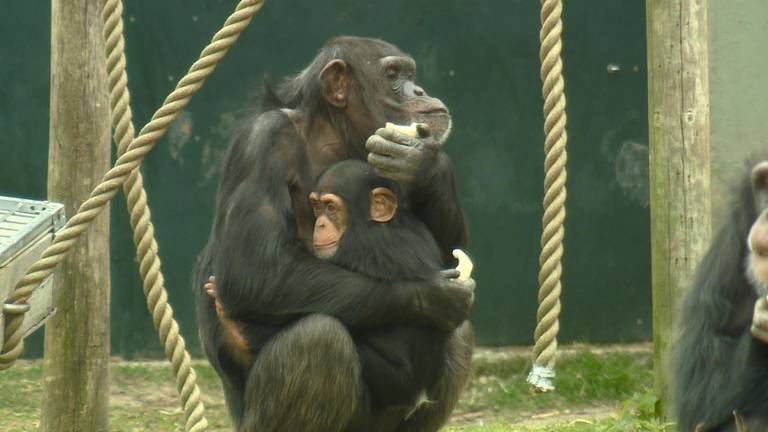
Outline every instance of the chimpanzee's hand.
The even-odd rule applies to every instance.
[[[226,317],[224,307],[217,295],[217,288],[215,276],[210,276],[208,280],[203,287],[207,294],[214,303],[217,316],[222,325],[224,334],[234,348],[244,353],[248,353],[250,351],[248,343],[243,336],[241,332],[240,323]]]
[[[399,182],[405,186],[409,186],[432,176],[441,145],[436,139],[432,137],[427,127],[422,124],[418,125],[419,138],[414,138],[394,130],[385,128],[378,129],[375,134],[368,138],[365,148],[370,152],[368,156],[368,162],[380,176]]]
[[[203,286],[206,293],[211,299],[214,303],[217,316],[221,321],[225,317],[223,305],[219,299],[217,295],[217,286],[215,280],[215,276],[211,275],[208,280]]]
[[[754,338],[764,343],[768,343],[768,298],[765,296],[761,296],[756,302],[755,304],[751,329],[751,332]]]
[[[428,316],[433,324],[442,330],[452,331],[466,320],[474,302],[474,292],[476,284],[473,278],[463,281],[458,281],[459,272],[455,269],[442,270],[433,280],[431,289],[422,295],[420,300],[423,313]]]

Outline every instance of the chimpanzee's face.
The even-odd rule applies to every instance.
[[[342,199],[336,195],[332,194],[321,194],[314,192],[310,194],[309,198],[316,219],[313,236],[313,246],[316,256],[322,259],[330,259],[335,255],[339,245],[339,243],[347,228],[347,209]]]
[[[768,161],[762,161],[753,168],[751,179],[757,217],[750,230],[747,243],[749,250],[749,255],[747,268],[750,276],[762,295],[768,294]]]
[[[352,236],[347,241],[362,241],[360,227],[364,230],[372,224],[387,224],[396,216],[398,200],[394,192],[386,187],[375,187],[371,189],[365,187],[365,175],[370,175],[371,170],[365,163],[358,161],[343,161],[329,168],[320,178],[315,190],[308,197],[315,216],[315,223],[313,237],[313,247],[316,257],[323,259],[332,259],[337,252],[344,234]]]
[[[379,100],[384,110],[386,119],[394,123],[406,125],[414,122],[426,124],[434,138],[442,143],[447,139],[451,128],[451,118],[448,110],[441,100],[428,96],[423,88],[415,84],[416,66],[414,60],[406,56],[387,56],[379,60],[380,76],[386,87],[381,93]]]

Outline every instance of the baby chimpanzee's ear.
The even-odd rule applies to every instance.
[[[397,196],[389,189],[384,187],[377,187],[370,192],[370,219],[376,222],[383,223],[389,222],[395,215],[398,204]]]

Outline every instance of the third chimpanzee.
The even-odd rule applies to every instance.
[[[684,432],[728,432],[743,431],[742,425],[750,432],[768,430],[768,312],[768,178],[768,160],[762,158],[753,160],[729,207],[729,212],[698,269],[694,283],[685,300],[680,321],[681,334],[675,348],[673,376],[679,431]]]
[[[392,44],[373,39],[340,37],[327,43],[312,62],[296,76],[287,79],[273,91],[268,88],[257,114],[242,121],[224,161],[211,236],[196,268],[197,317],[201,342],[207,357],[221,377],[230,414],[239,431],[345,431],[352,427],[367,405],[368,388],[361,374],[361,358],[354,337],[360,330],[392,325],[435,327],[471,345],[471,335],[464,326],[473,299],[474,281],[459,281],[436,270],[422,280],[382,279],[355,272],[316,257],[313,251],[313,211],[307,200],[319,173],[340,160],[367,160],[381,176],[396,181],[405,192],[403,205],[425,226],[438,244],[444,268],[452,267],[451,250],[466,247],[466,224],[458,200],[451,163],[441,147],[450,130],[451,118],[445,105],[415,84],[415,61]],[[251,362],[232,350],[229,325],[222,326],[214,303],[201,288],[210,275],[215,275],[219,299],[228,319],[237,322],[250,350]],[[401,430],[433,430],[446,414],[438,410],[418,410]],[[422,123],[428,132],[414,138],[383,128],[387,121],[399,124]],[[456,375],[445,392],[461,387],[464,378]]]

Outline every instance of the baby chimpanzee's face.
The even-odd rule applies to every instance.
[[[348,218],[347,209],[342,199],[336,195],[332,194],[321,194],[314,192],[309,195],[309,199],[316,219],[313,236],[313,246],[316,256],[322,259],[329,259],[334,256],[338,248],[339,243],[347,228],[347,222]]]
[[[390,221],[395,215],[397,207],[397,199],[395,195],[390,189],[383,187],[378,187],[367,193],[362,192],[362,200],[368,199],[367,211],[358,212],[362,214],[351,214],[349,205],[339,196],[332,193],[325,193],[313,192],[308,196],[316,219],[313,236],[313,248],[316,256],[322,259],[330,259],[336,254],[341,240],[348,228],[353,217],[358,225],[363,225],[370,222],[384,224]]]
[[[376,224],[386,224],[395,217],[398,205],[398,197],[393,191],[394,187],[388,187],[388,181],[378,177],[372,167],[364,162],[355,160],[346,160],[334,164],[320,175],[312,193],[308,197],[313,209],[315,220],[313,239],[313,250],[320,259],[331,259],[337,252],[342,238],[345,234],[354,236],[344,242],[365,242],[367,238],[364,231]]]

